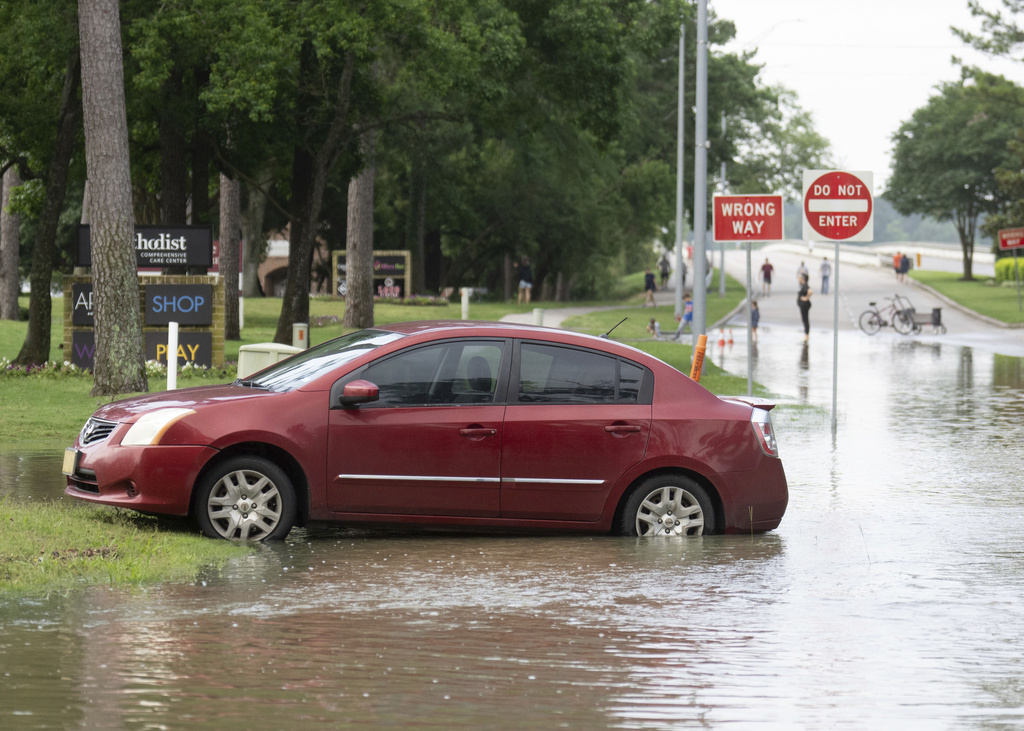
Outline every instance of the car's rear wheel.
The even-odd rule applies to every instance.
[[[620,532],[626,535],[644,537],[667,536],[698,536],[711,533],[715,525],[714,509],[705,489],[689,478],[677,475],[663,475],[647,479],[632,492],[627,500],[620,519]]]
[[[259,456],[238,456],[227,460],[212,471],[201,481],[196,495],[195,516],[202,532],[209,537],[252,542],[283,539],[287,535],[296,519],[296,501],[294,488],[288,476],[273,462]]]

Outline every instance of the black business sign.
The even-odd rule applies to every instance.
[[[405,298],[407,294],[410,260],[410,254],[406,251],[396,251],[392,252],[373,252],[373,296],[380,298]],[[340,252],[335,254],[335,269],[336,293],[344,297],[347,293],[347,272],[346,255]]]
[[[208,368],[212,368],[212,332],[201,332],[179,331],[178,337],[177,361],[179,366],[183,366],[187,363],[191,363]],[[168,332],[145,332],[146,360],[155,360],[164,364],[168,363]]]
[[[134,244],[137,268],[161,268],[177,266],[208,267],[212,266],[212,230],[210,226],[157,226],[141,225],[134,228]],[[81,224],[78,228],[77,267],[91,267],[91,241],[90,226]]]
[[[71,334],[71,363],[78,367],[87,370],[92,371],[94,366],[95,348],[95,340],[93,331],[75,330]]]
[[[145,288],[145,322],[147,326],[166,325],[173,321],[183,325],[211,325],[213,320],[213,286],[209,285],[147,284]]]
[[[90,283],[71,283],[72,309],[72,326],[92,326],[94,322],[93,297],[93,285]]]

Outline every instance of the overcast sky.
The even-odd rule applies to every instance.
[[[950,60],[955,56],[1024,85],[1024,64],[990,57],[971,50],[950,32],[950,25],[978,31],[981,24],[968,13],[967,0],[708,0],[709,9],[716,15],[736,23],[736,42],[726,48],[732,51],[757,49],[756,62],[763,65],[762,78],[766,83],[784,85],[797,93],[801,107],[813,113],[816,129],[830,141],[840,169],[873,171],[876,194],[884,190],[889,171],[893,132],[934,94],[937,83],[957,80],[959,72]],[[989,10],[1001,7],[1000,0],[981,0]]]

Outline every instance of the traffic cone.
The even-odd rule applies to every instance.
[[[718,342],[719,347],[724,347],[726,340],[725,342],[724,330],[720,330],[720,336]]]

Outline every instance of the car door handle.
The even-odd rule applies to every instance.
[[[626,433],[639,432],[643,429],[637,425],[610,425],[604,427],[604,430],[609,433]]]
[[[496,429],[492,428],[464,428],[460,430],[460,435],[471,437],[491,436],[496,434]]]

